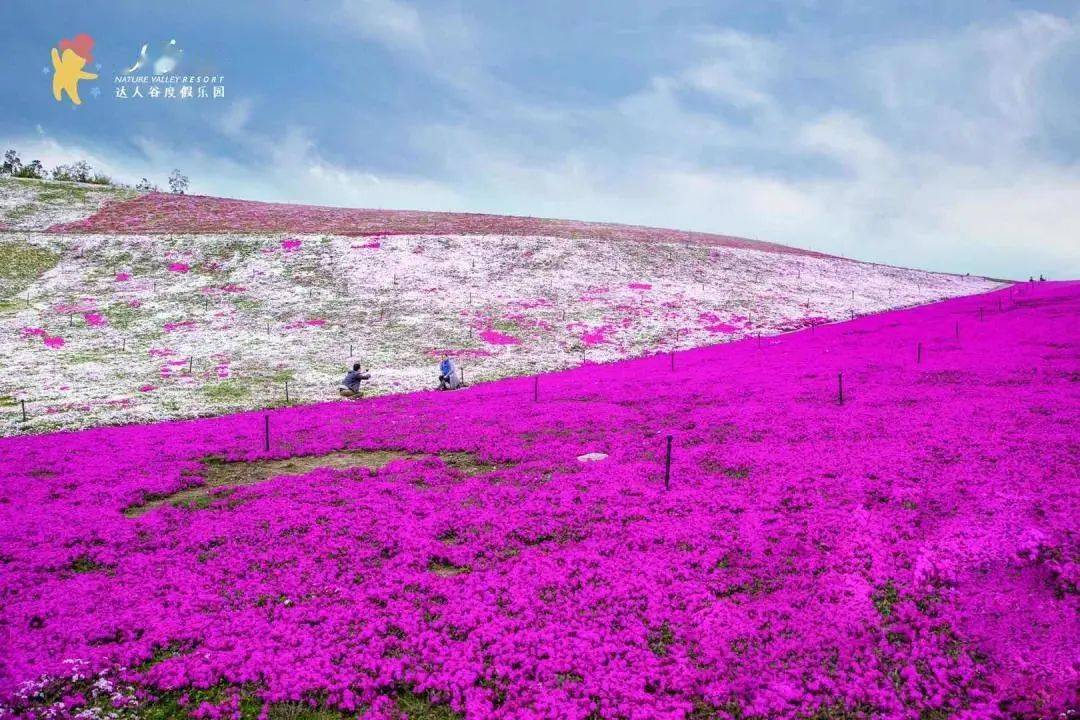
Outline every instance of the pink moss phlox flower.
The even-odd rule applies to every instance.
[[[1080,283],[1047,283],[1022,291],[1010,309],[979,314],[1009,290],[809,328],[759,344],[754,338],[674,354],[648,357],[468,387],[247,412],[219,417],[0,439],[0,702],[18,717],[44,717],[27,688],[59,700],[84,691],[67,661],[78,657],[83,678],[102,672],[147,694],[186,693],[185,712],[213,718],[236,717],[246,702],[270,710],[311,699],[330,712],[397,718],[396,697],[407,691],[472,719],[753,717],[1061,718],[1076,705],[1076,637],[1080,636],[1080,542],[1075,529],[1080,503],[1076,448]],[[198,492],[216,472],[239,468],[240,484]],[[672,438],[670,489],[664,487],[667,436]]]

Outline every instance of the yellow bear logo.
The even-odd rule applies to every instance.
[[[66,92],[73,105],[81,105],[81,100],[78,91],[79,80],[95,80],[99,75],[83,71],[86,64],[92,61],[93,38],[84,33],[78,35],[72,40],[62,39],[58,48],[53,48],[51,52],[54,73],[52,87],[55,100],[59,102],[62,100],[62,93]]]

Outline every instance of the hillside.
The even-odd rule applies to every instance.
[[[359,360],[373,373],[370,395],[432,388],[440,356],[455,356],[470,383],[735,340],[993,289],[997,281],[867,264],[738,238],[635,227],[475,215],[310,208],[157,193],[134,197],[95,194],[57,206],[53,195],[72,192],[66,183],[39,183],[39,189],[13,181],[0,183],[5,205],[24,208],[21,228],[0,233],[0,363],[10,370],[0,376],[0,434],[203,415],[286,403],[303,403],[331,399],[346,366]]]
[[[128,200],[137,197],[138,193],[126,188],[111,186],[5,177],[0,177],[0,229],[17,230],[42,230],[52,225],[82,219],[100,210],[107,202]]]
[[[1080,284],[1036,283],[772,337],[611,364],[486,384],[455,393],[430,392],[185,421],[0,440],[0,623],[8,644],[0,656],[0,704],[25,717],[107,708],[128,717],[401,718],[613,718],[682,720],[756,718],[1060,718],[1077,708],[1076,638],[1080,636],[1077,454]],[[671,442],[670,489],[664,487],[667,437]]]
[[[293,205],[201,196],[149,193],[125,202],[116,203],[85,219],[52,225],[48,230],[60,233],[247,233],[283,232],[353,236],[418,235],[538,236],[605,241],[627,241],[671,243],[688,242],[696,244],[815,256],[822,254],[776,244],[737,237],[616,224],[486,214],[362,209]]]

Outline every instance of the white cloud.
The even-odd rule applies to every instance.
[[[248,125],[253,113],[253,101],[249,98],[241,98],[231,102],[219,121],[219,126],[223,133],[230,136],[236,136],[241,135]]]
[[[1005,22],[990,26],[976,25],[948,37],[935,37],[871,48],[850,59],[868,95],[881,99],[885,122],[901,139],[955,155],[992,159],[1023,153],[1026,143],[1040,131],[1042,98],[1039,82],[1041,73],[1065,48],[1080,41],[1080,29],[1076,21],[1042,13],[1020,12]]]
[[[804,148],[808,151],[826,156],[849,168],[863,174],[879,174],[895,167],[897,160],[895,153],[881,140],[872,134],[864,121],[859,118],[840,111],[833,111],[801,127],[795,139],[798,147]]]
[[[773,42],[729,29],[724,29],[698,37],[698,43],[705,51],[701,61],[681,72],[678,77],[679,84],[717,97],[741,108],[771,105],[773,100],[767,89],[780,69],[781,51]]]
[[[351,20],[357,33],[368,40],[376,42],[396,51],[427,52],[428,44],[418,11],[408,4],[394,0],[343,0],[342,8],[347,18]]]
[[[791,51],[771,41],[726,31],[689,34],[682,64],[648,78],[636,92],[585,108],[515,95],[513,102],[497,103],[501,86],[479,83],[460,91],[463,101],[477,105],[468,122],[453,124],[438,118],[409,128],[410,150],[429,155],[440,172],[390,175],[328,156],[300,126],[263,136],[246,128],[251,106],[236,107],[220,121],[220,130],[256,161],[251,165],[139,137],[138,152],[123,158],[85,146],[68,147],[38,138],[15,146],[33,146],[65,161],[84,158],[117,176],[133,179],[146,175],[160,183],[173,166],[191,175],[193,192],[318,204],[494,212],[638,223],[741,235],[895,264],[1003,276],[1080,276],[1080,253],[1073,228],[1080,227],[1080,168],[1033,154],[1026,144],[1040,132],[1041,75],[1063,49],[1078,43],[1077,22],[1023,12],[995,26],[971,28],[951,38],[874,48],[848,57],[812,61],[859,81],[845,90],[863,92],[859,103],[831,107],[795,102],[778,88]],[[438,79],[487,76],[469,31],[430,43],[424,16],[396,3],[370,33],[396,52],[424,47],[424,58],[409,61]],[[735,121],[688,101],[687,92],[700,92],[744,112]],[[788,170],[791,158],[813,167],[799,172]],[[365,3],[365,13],[387,7]]]
[[[404,0],[342,0],[341,20],[361,39],[381,45],[406,65],[435,78],[466,96],[498,92],[502,85],[493,78],[484,65],[475,31],[460,7],[425,7],[422,12]]]

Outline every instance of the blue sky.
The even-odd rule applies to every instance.
[[[0,7],[6,62],[0,81],[0,144],[50,165],[81,158],[127,182],[145,176],[161,184],[175,166],[191,176],[191,192],[315,204],[473,211],[627,222],[735,234],[894,264],[1011,277],[1080,277],[1080,6],[1076,1],[792,2],[409,2],[405,0],[335,0],[159,3],[116,0],[7,0]],[[152,52],[174,37],[185,52],[176,72],[223,74],[226,98],[200,101],[124,101],[113,98],[114,78],[148,41]],[[50,47],[81,32],[93,35],[100,80],[82,83],[83,107],[52,101],[48,73]]]

